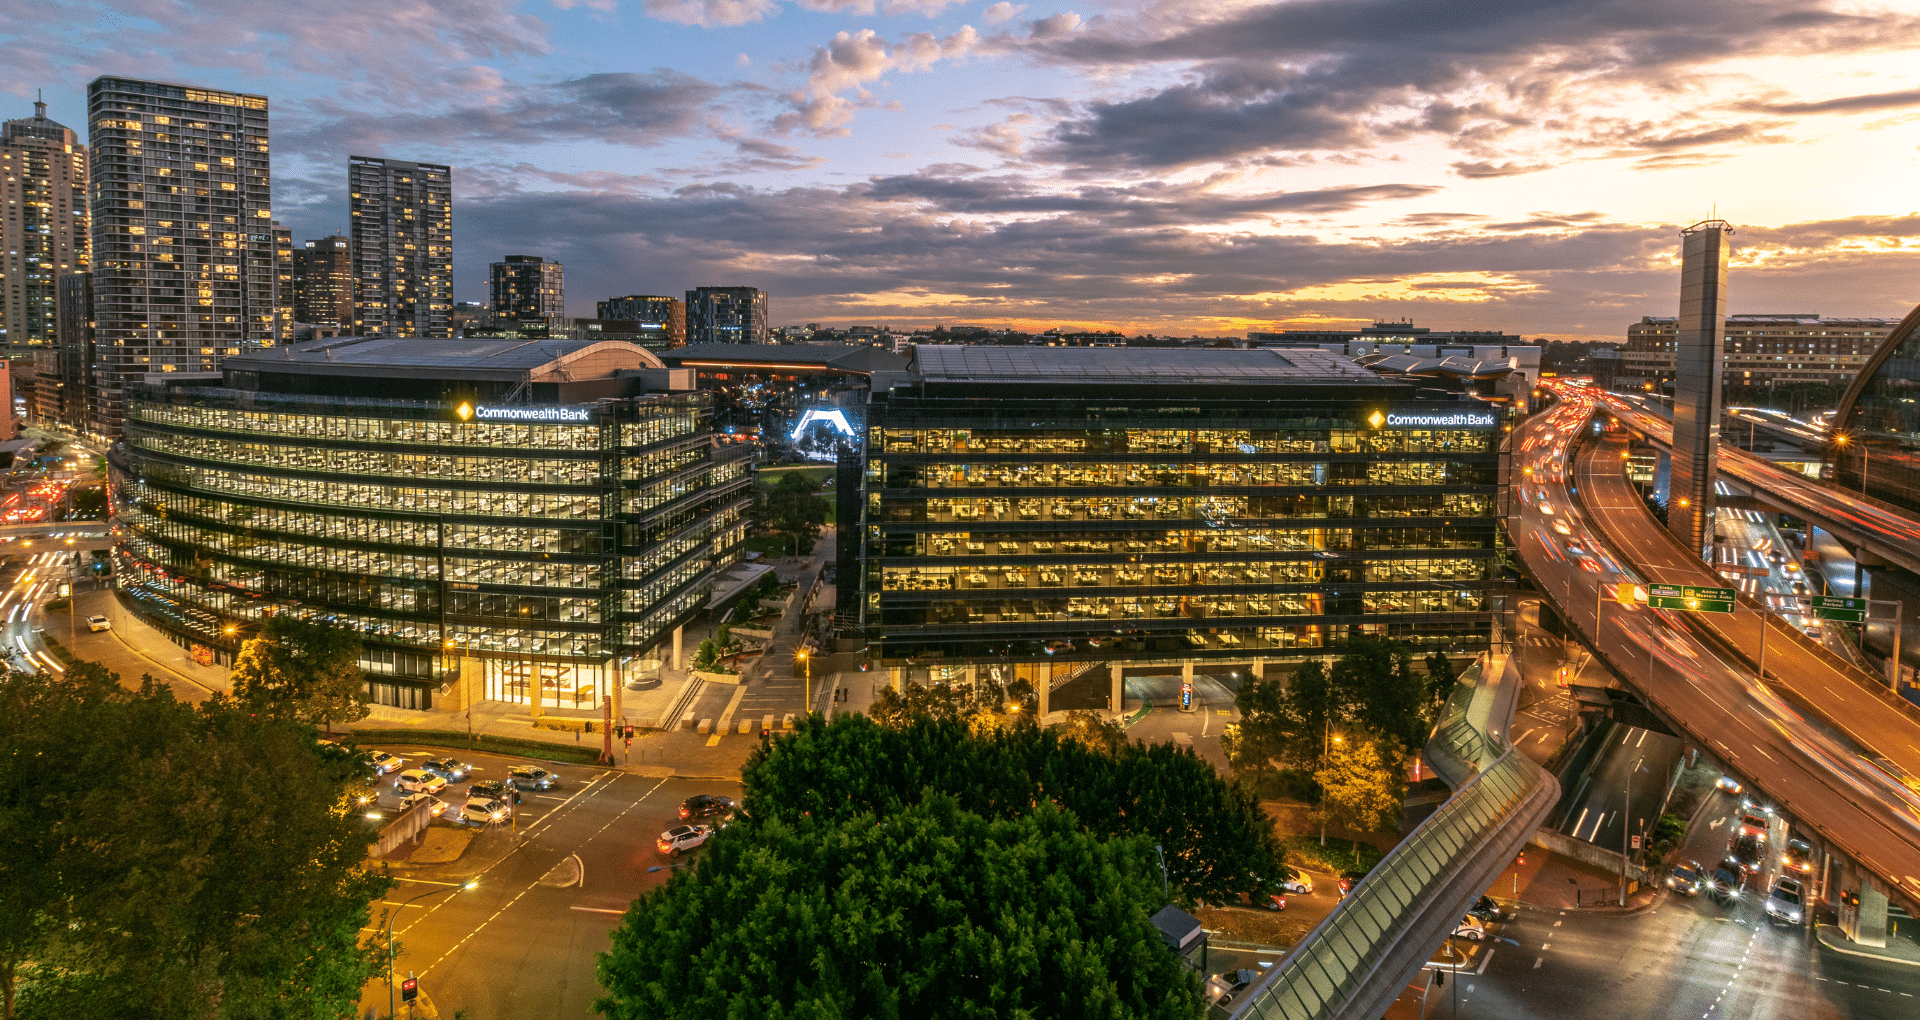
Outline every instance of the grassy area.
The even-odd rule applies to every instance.
[[[1349,871],[1369,871],[1384,855],[1375,847],[1364,842],[1358,843],[1358,854],[1356,858],[1354,841],[1330,836],[1323,847],[1317,834],[1281,836],[1281,841],[1286,851],[1287,860],[1313,869],[1340,874]]]
[[[597,760],[599,751],[598,734],[591,748],[585,745],[573,746],[534,740],[475,734],[471,743],[466,733],[457,731],[400,729],[355,729],[351,736],[360,744],[387,742],[483,751],[493,753],[526,757],[539,760],[579,764],[592,764]]]
[[[795,466],[762,468],[757,471],[756,485],[770,488],[779,481],[782,476],[791,473],[797,473],[818,485],[824,486],[826,482],[834,473],[835,467],[831,465],[825,466]]]
[[[69,651],[59,642],[50,636],[43,634],[42,638],[54,657],[64,665],[70,667],[80,660]]]

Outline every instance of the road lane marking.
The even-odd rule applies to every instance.
[[[603,908],[588,907],[577,905],[573,905],[569,908],[574,911],[620,915],[624,915],[627,911],[623,909]]]
[[[1544,956],[1540,957],[1537,957],[1532,969],[1539,969],[1542,965],[1544,961]]]

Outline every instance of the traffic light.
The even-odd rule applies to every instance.
[[[1525,857],[1524,850],[1519,854],[1516,866],[1524,867],[1525,863]]]
[[[401,1000],[410,1003],[416,1000],[418,995],[418,979],[409,976],[401,983]]]
[[[624,735],[626,740],[630,742],[635,737],[636,727],[632,725],[626,725]]]

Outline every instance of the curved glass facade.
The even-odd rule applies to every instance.
[[[1835,418],[1834,441],[1829,443],[1827,456],[1832,468],[1831,480],[1840,487],[1862,492],[1908,510],[1920,512],[1920,309],[1915,310],[1896,327],[1843,399]]]
[[[751,469],[746,448],[717,448],[710,433],[708,396],[695,393],[599,400],[581,422],[564,424],[463,421],[452,403],[283,395],[226,389],[144,387],[129,395],[123,441],[110,456],[117,584],[131,607],[181,642],[216,658],[230,655],[251,624],[279,612],[349,624],[364,637],[370,688],[379,703],[424,709],[455,678],[472,698],[562,708],[594,709],[639,654],[705,606],[714,572],[738,560],[743,548]]]

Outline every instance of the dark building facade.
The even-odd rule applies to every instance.
[[[34,351],[33,419],[43,423],[56,423],[80,434],[85,434],[88,427],[88,396],[93,391],[94,333],[92,318],[92,275],[88,273],[71,273],[62,276],[58,282],[59,328],[55,344]]]
[[[1896,325],[1845,394],[1834,416],[1833,438],[1827,449],[1832,482],[1841,488],[1859,491],[1920,515],[1920,306]]]
[[[175,374],[213,376],[224,358],[273,340],[275,261],[272,240],[268,100],[263,96],[103,76],[88,85],[94,318],[97,338],[90,430],[105,436],[118,435],[126,387]]]
[[[353,321],[353,302],[354,284],[351,239],[343,235],[331,235],[324,238],[309,240],[293,251],[294,320],[301,323],[350,329]]]
[[[1672,446],[1667,523],[1670,530],[1689,548],[1700,554],[1710,545],[1713,529],[1724,361],[1726,292],[1732,228],[1723,221],[1709,220],[1682,231],[1682,270],[1675,350],[1675,379]]]
[[[858,520],[842,521],[842,536],[861,536],[862,603],[840,605],[843,618],[856,611],[872,659],[894,672],[934,664],[1000,664],[1045,689],[1057,671],[1160,663],[1225,670],[1322,655],[1350,636],[1378,633],[1426,650],[1477,651],[1489,642],[1497,558],[1501,414],[1479,401],[1418,402],[1412,386],[1381,378],[1337,354],[1314,349],[1228,350],[918,347],[909,370],[890,380],[877,376],[865,427],[865,466]]]
[[[564,268],[562,264],[540,256],[508,255],[503,261],[490,264],[491,313],[495,321],[518,321],[564,317]]]
[[[707,397],[644,349],[625,341],[505,341],[339,338],[291,345],[228,360],[223,385],[143,386],[133,392],[125,438],[110,454],[116,584],[129,608],[209,659],[230,656],[251,625],[280,612],[351,626],[364,639],[370,690],[379,703],[421,709],[496,700],[548,711],[594,712],[627,681],[635,656],[662,643],[706,604],[714,573],[741,557],[751,478],[746,452],[720,448],[711,437]]]
[[[354,261],[354,332],[364,335],[446,338],[453,336],[452,172],[449,166],[352,155],[348,167],[352,257]]]
[[[768,294],[760,289],[749,287],[702,287],[686,292],[687,343],[714,343],[767,344],[770,337]]]
[[[596,315],[601,320],[624,320],[638,323],[638,330],[644,334],[656,334],[666,341],[661,346],[669,348],[684,346],[687,341],[686,304],[679,299],[665,296],[647,295],[631,295],[610,298],[597,303]]]

